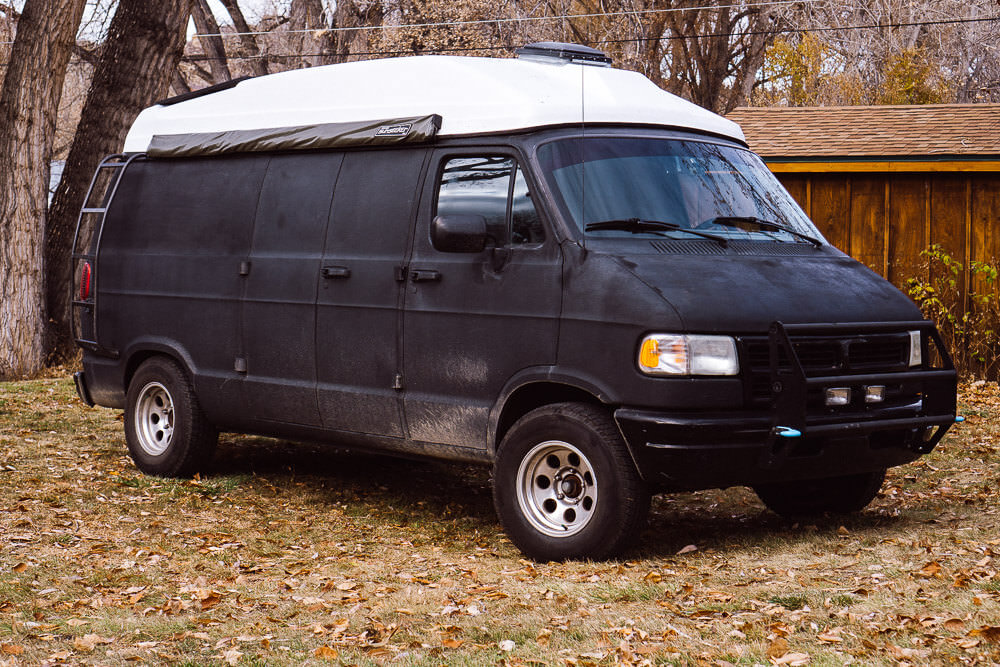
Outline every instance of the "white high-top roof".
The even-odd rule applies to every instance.
[[[230,88],[171,105],[150,107],[139,114],[126,138],[124,152],[145,152],[154,136],[264,129],[421,116],[437,114],[443,118],[439,136],[490,134],[579,122],[652,125],[694,129],[745,141],[743,133],[737,124],[662,90],[641,74],[625,70],[557,60],[509,59],[448,56],[419,56],[355,62],[296,70],[245,80]]]

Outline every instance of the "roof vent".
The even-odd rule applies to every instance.
[[[517,58],[545,62],[559,61],[604,66],[609,66],[613,60],[604,53],[598,50],[584,45],[556,42],[537,42],[522,47],[516,50]]]

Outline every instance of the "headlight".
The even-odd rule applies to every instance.
[[[664,334],[653,334],[645,337],[641,342],[638,361],[639,369],[644,373],[652,375],[698,375],[731,376],[738,374],[739,368],[735,340],[728,336]]]
[[[909,331],[910,344],[909,355],[909,361],[908,365],[911,367],[920,366],[922,363],[921,331]]]

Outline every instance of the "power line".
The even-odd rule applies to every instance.
[[[668,35],[659,37],[594,40],[591,44],[612,44],[683,40],[688,39],[762,35],[763,34],[802,34],[812,32],[826,32],[887,29],[907,27],[951,25],[990,22],[1000,20],[1000,15],[995,16],[959,19],[948,19],[887,23],[875,23],[836,27],[792,28],[738,32],[722,32],[681,35]],[[274,53],[242,56],[238,55],[215,56],[199,55],[190,55],[182,56],[181,60],[189,62],[205,62],[215,60],[240,60],[327,57],[337,54],[322,53]],[[428,49],[426,53],[453,53],[483,51],[490,52],[513,51],[521,45],[504,44],[473,47],[445,47]],[[412,55],[416,53],[412,48],[407,50],[385,50],[353,52],[344,55],[348,57],[371,56],[389,56]],[[412,24],[410,28],[430,27],[455,24]],[[382,26],[387,29],[399,29],[407,26]],[[590,16],[606,16],[600,13],[593,15],[574,15],[575,17]],[[481,23],[492,24],[496,21],[478,21],[473,23]],[[71,60],[71,64],[81,64],[81,60]],[[6,67],[8,63],[0,63],[0,67]],[[0,44],[8,44],[13,42],[0,42]]]
[[[624,16],[641,16],[692,11],[781,6],[795,4],[811,4],[825,0],[780,0],[778,1],[746,2],[735,4],[668,8],[639,10],[625,10],[579,14],[568,14],[544,16],[516,17],[502,17],[491,19],[481,19],[410,24],[389,25],[385,24],[366,26],[342,27],[323,27],[277,31],[260,31],[213,33],[196,33],[192,37],[225,37],[271,35],[284,35],[367,30],[386,30],[439,27],[458,27],[476,25],[492,25],[508,23],[540,22],[547,21]]]
[[[812,32],[822,32],[885,29],[921,26],[933,26],[987,22],[1000,20],[1000,15],[995,16],[961,19],[947,19],[891,23],[877,23],[838,27],[792,28],[738,32],[721,32],[686,35],[669,35],[660,37],[593,40],[589,45],[632,43],[659,41],[670,41],[701,38],[712,38],[774,34],[802,34]],[[205,62],[215,60],[241,60],[318,57],[338,55],[329,53],[273,53],[245,56],[219,56],[193,55],[183,56],[182,60],[190,62]],[[441,53],[484,51],[490,52],[513,51],[521,45],[504,44],[475,47],[445,47],[428,49],[427,52]],[[348,57],[365,56],[387,56],[414,55],[414,49],[404,50],[352,52],[344,55]]]

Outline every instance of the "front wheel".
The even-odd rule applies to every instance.
[[[791,519],[817,516],[827,512],[841,514],[856,512],[867,506],[876,496],[884,481],[886,470],[882,469],[873,472],[819,479],[757,485],[754,490],[760,499],[769,509],[782,516]]]
[[[504,438],[495,460],[493,490],[495,507],[509,538],[526,555],[537,560],[561,560],[569,558],[604,558],[619,552],[632,543],[640,531],[649,507],[649,493],[639,475],[615,424],[605,411],[595,406],[579,403],[560,403],[533,410],[517,421]]]
[[[144,362],[135,373],[128,388],[125,413],[125,434],[130,455],[138,468],[148,474],[171,477],[187,476],[209,461],[216,445],[218,434],[203,414],[187,375],[174,361],[163,357],[154,357]]]

